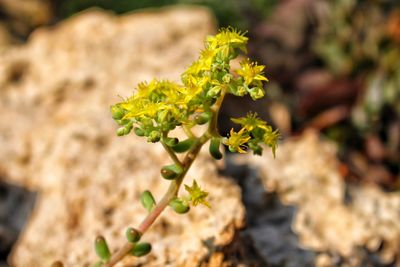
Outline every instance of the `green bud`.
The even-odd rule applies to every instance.
[[[121,120],[115,120],[118,124],[119,125],[123,126],[126,125],[132,121],[129,119],[123,119]]]
[[[152,248],[151,244],[147,243],[137,243],[130,252],[130,254],[134,256],[139,257],[146,255],[150,252]]]
[[[219,86],[215,86],[210,89],[207,93],[207,97],[209,97],[213,98],[220,95],[221,91],[221,86],[217,85]]]
[[[167,110],[161,110],[163,111],[159,111],[157,115],[157,121],[161,123],[162,122],[166,122],[169,114],[170,112]]]
[[[169,206],[176,212],[179,214],[183,214],[188,212],[190,209],[189,205],[185,202],[178,198],[175,198],[169,202]]]
[[[127,238],[129,242],[134,243],[138,242],[139,241],[141,237],[141,233],[138,230],[131,227],[129,227],[126,231],[126,238]]]
[[[237,152],[236,148],[232,147],[233,146],[228,146],[229,151],[233,153]]]
[[[169,165],[162,167],[161,172],[161,174],[165,179],[172,180],[176,178],[181,174],[183,173],[183,171],[182,167],[177,165],[178,164],[172,164],[174,165]]]
[[[63,267],[64,266],[62,262],[60,261],[56,261],[52,263],[51,266],[52,267]]]
[[[160,132],[156,131],[152,131],[149,135],[147,141],[148,139],[148,143],[149,142],[155,143],[159,141],[161,137]]]
[[[153,196],[150,191],[147,190],[143,192],[141,196],[141,202],[144,208],[145,208],[150,212],[151,212],[153,208],[156,204],[155,200]]]
[[[213,158],[217,159],[218,160],[222,159],[223,156],[219,149],[220,145],[220,139],[218,138],[212,138],[210,142],[209,151]]]
[[[237,90],[235,95],[239,96],[243,96],[247,94],[246,88],[243,86],[239,86],[238,85]]]
[[[229,74],[225,74],[222,78],[223,82],[229,84],[233,77],[232,75],[228,73]]]
[[[110,109],[112,114],[112,118],[116,120],[119,120],[123,118],[125,114],[124,110],[120,107],[117,105],[112,105]]]
[[[136,135],[141,137],[145,135],[145,131],[142,129],[138,127],[136,127],[135,126],[134,131]]]
[[[165,139],[164,137],[164,142],[166,145],[171,147],[177,145],[179,143],[179,139],[178,138],[174,138],[166,137]]]
[[[96,253],[103,262],[107,262],[110,259],[111,255],[106,241],[104,237],[102,236],[98,236],[95,240],[95,249]]]
[[[200,114],[199,114],[195,116],[194,121],[195,119],[196,124],[202,125],[206,123],[210,120],[212,116],[212,112],[205,112]]]
[[[258,87],[254,87],[254,88],[249,89],[249,93],[252,99],[255,100],[259,99],[263,97],[264,97],[264,90],[262,88]]]
[[[123,136],[129,134],[133,127],[131,122],[126,125],[117,129],[117,135],[119,136]]]
[[[172,148],[175,152],[180,153],[186,152],[188,150],[194,145],[195,141],[195,139],[193,139],[189,138],[189,139],[184,140],[180,142],[174,146],[172,146]]]

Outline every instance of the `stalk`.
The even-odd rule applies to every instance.
[[[207,132],[202,135],[193,146],[187,153],[181,163],[178,161],[183,167],[184,170],[182,174],[174,180],[171,183],[165,194],[162,198],[150,213],[143,220],[137,230],[141,233],[142,237],[168,205],[170,201],[176,197],[179,191],[181,185],[184,179],[186,174],[200,151],[202,147],[211,137],[208,129]],[[115,253],[114,253],[109,262],[104,265],[104,267],[111,267],[123,259],[133,248],[135,244],[127,242]],[[175,154],[167,149],[168,146],[164,146],[170,155]]]

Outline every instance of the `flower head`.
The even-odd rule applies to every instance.
[[[245,129],[246,128],[242,128],[239,132],[235,132],[234,129],[231,129],[229,138],[224,141],[224,144],[229,146],[229,150],[232,152],[246,153],[245,149],[244,151],[245,145],[251,138]]]
[[[243,127],[248,131],[251,131],[257,128],[266,129],[267,127],[267,125],[265,121],[258,118],[258,117],[257,113],[253,113],[249,112],[246,117],[236,118],[237,119],[233,118],[231,119],[234,123],[239,124]]]
[[[268,81],[268,79],[263,75],[263,71],[265,67],[264,65],[257,65],[257,63],[251,62],[250,63],[249,59],[245,59],[240,63],[241,67],[241,69],[237,70],[236,73],[241,76],[245,80],[245,84],[248,86],[255,81]]]
[[[221,30],[220,31],[217,35],[208,37],[206,43],[206,47],[212,49],[224,48],[228,46],[230,46],[233,48],[238,48],[244,51],[246,51],[246,45],[248,40],[249,39],[243,35],[246,33],[242,33],[230,27]]]
[[[208,192],[203,191],[198,185],[196,181],[197,180],[193,180],[192,186],[185,185],[185,190],[189,193],[190,197],[190,201],[191,201],[193,206],[197,206],[198,204],[202,204],[210,208],[212,208],[206,199],[207,195],[208,197]]]

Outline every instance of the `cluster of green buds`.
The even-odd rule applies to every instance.
[[[104,238],[99,236],[95,242],[96,251],[101,260],[93,266],[111,266],[121,259],[122,255],[144,256],[151,251],[151,245],[147,243],[139,243],[141,237],[165,207],[170,206],[176,213],[183,214],[189,212],[191,206],[196,206],[200,204],[211,207],[207,200],[208,193],[202,190],[194,179],[191,186],[185,184],[186,196],[178,196],[179,190],[186,173],[203,145],[209,142],[209,152],[212,157],[219,160],[223,157],[221,149],[222,144],[227,145],[232,152],[244,153],[249,149],[261,156],[263,143],[271,147],[274,155],[279,135],[272,127],[252,113],[243,118],[233,119],[234,122],[241,125],[242,129],[236,132],[232,129],[229,136],[225,137],[220,135],[217,128],[218,113],[225,95],[230,94],[237,96],[249,95],[254,101],[264,96],[264,82],[269,80],[263,75],[264,67],[247,59],[241,60],[239,69],[232,70],[230,64],[240,53],[247,54],[246,46],[248,39],[244,34],[228,27],[214,36],[209,36],[199,57],[181,76],[181,83],[155,79],[149,82],[144,82],[139,84],[135,93],[130,97],[121,102],[111,106],[112,117],[120,127],[117,131],[118,136],[124,136],[133,131],[137,136],[144,137],[151,143],[160,142],[170,156],[172,163],[162,167],[160,171],[161,176],[171,182],[170,187],[165,195],[157,203],[151,192],[146,190],[141,196],[141,203],[149,213],[138,229],[130,228],[126,231],[128,245],[125,246],[126,250],[118,253],[113,257]],[[186,135],[184,139],[179,139],[170,132],[180,126]],[[208,125],[199,129],[204,131],[201,136],[197,136],[193,128],[199,125]]]

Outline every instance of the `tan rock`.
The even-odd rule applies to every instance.
[[[329,262],[334,262],[328,255],[340,255],[348,266],[359,266],[361,256],[357,251],[359,247],[365,247],[374,253],[382,243],[384,248],[379,252],[382,262],[391,263],[399,252],[398,248],[400,243],[400,194],[384,192],[378,188],[369,186],[348,187],[349,201],[345,201],[345,183],[338,170],[339,163],[336,157],[336,149],[332,142],[320,140],[315,132],[309,131],[299,138],[288,141],[278,148],[276,159],[273,159],[270,153],[266,153],[261,157],[252,157],[248,161],[259,167],[265,189],[271,192],[277,192],[283,203],[296,206],[297,212],[292,225],[293,230],[298,234],[300,243],[304,248],[323,253],[316,259],[316,266],[331,266]]]
[[[214,30],[213,18],[207,10],[200,8],[179,7],[153,12],[139,13],[118,17],[98,11],[92,11],[78,15],[52,29],[41,29],[35,32],[26,46],[0,54],[0,162],[0,173],[10,181],[39,191],[40,195],[33,215],[17,245],[10,260],[13,266],[48,266],[54,260],[62,260],[66,266],[86,266],[96,260],[92,244],[95,236],[100,233],[107,238],[113,251],[123,244],[125,229],[129,226],[136,226],[146,214],[139,201],[140,192],[150,188],[156,198],[160,198],[169,183],[159,177],[159,167],[169,162],[168,156],[159,145],[149,144],[133,135],[121,138],[115,136],[116,125],[110,117],[109,106],[119,100],[119,96],[128,97],[137,83],[154,77],[167,79],[178,80],[180,74],[197,56],[206,35]],[[239,188],[230,181],[218,176],[215,163],[206,155],[201,154],[199,160],[193,166],[188,175],[188,184],[194,178],[209,192],[212,209],[201,207],[193,208],[188,215],[178,215],[168,209],[143,239],[153,244],[153,253],[139,260],[128,258],[119,267],[140,263],[150,266],[196,266],[210,253],[202,241],[208,240],[208,244],[223,246],[230,242],[236,229],[243,226],[244,210],[241,201]]]

